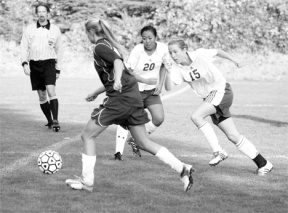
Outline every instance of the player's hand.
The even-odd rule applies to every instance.
[[[246,63],[248,62],[242,61],[240,62],[234,62],[237,67],[240,68],[248,64]]]
[[[115,80],[113,87],[113,89],[117,91],[122,92],[122,85],[121,80],[117,80],[119,81]]]
[[[158,95],[162,92],[162,88],[158,85],[158,87],[157,85],[153,94],[154,95]]]
[[[56,73],[56,78],[57,80],[60,76],[60,74],[58,73]]]
[[[26,63],[23,68],[24,72],[27,76],[30,76],[30,72],[31,72],[29,67]]]
[[[93,94],[88,94],[86,98],[84,99],[88,102],[94,101],[97,97],[97,95]]]
[[[156,78],[150,78],[146,79],[146,82],[145,83],[149,85],[156,85],[158,81],[158,79]]]

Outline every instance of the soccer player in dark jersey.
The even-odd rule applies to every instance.
[[[82,141],[84,142],[84,147],[82,155],[82,177],[76,177],[76,179],[67,179],[65,183],[73,189],[80,190],[85,190],[92,191],[94,182],[94,169],[96,162],[96,144],[97,136],[111,124],[115,124],[120,125],[124,128],[128,128],[137,145],[142,149],[154,155],[160,160],[166,164],[170,165],[172,169],[176,170],[180,175],[181,180],[184,184],[184,191],[190,190],[193,182],[192,173],[192,166],[184,163],[178,159],[166,148],[150,140],[147,136],[144,124],[149,122],[148,116],[143,107],[143,102],[138,87],[137,79],[128,71],[123,62],[123,57],[125,53],[125,49],[118,43],[108,24],[104,20],[98,19],[88,19],[85,24],[86,33],[91,43],[95,44],[94,53],[94,65],[96,70],[103,85],[91,93],[86,98],[87,101],[93,101],[101,93],[106,92],[107,98],[105,98],[102,104],[92,112],[91,117],[81,134]]]

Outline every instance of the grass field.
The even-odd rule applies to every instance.
[[[80,174],[81,170],[81,154],[82,144],[79,135],[87,121],[91,112],[102,100],[104,96],[100,96],[95,102],[89,103],[84,101],[85,95],[96,87],[98,82],[92,79],[58,79],[57,94],[60,104],[59,119],[61,123],[61,131],[56,133],[43,127],[46,123],[39,106],[36,92],[31,92],[29,77],[1,77],[0,82],[1,161],[0,166],[1,188],[1,212],[139,212],[264,212],[287,212],[288,206],[288,150],[287,146],[288,128],[288,95],[287,82],[230,82],[234,91],[234,104],[231,109],[238,130],[254,143],[258,149],[274,166],[273,172],[264,177],[260,177],[255,174],[256,166],[252,161],[238,151],[233,144],[229,142],[219,130],[214,128],[219,137],[220,143],[230,154],[229,158],[216,167],[211,167],[207,164],[211,158],[211,150],[201,133],[190,121],[189,116],[201,101],[190,91],[182,87],[163,95],[163,101],[166,118],[162,126],[150,138],[165,146],[184,162],[193,164],[195,169],[194,178],[195,182],[191,191],[184,193],[178,174],[149,154],[143,153],[143,157],[135,158],[132,154],[130,146],[125,146],[124,161],[120,162],[114,160],[116,126],[112,126],[99,136],[97,151],[97,165],[95,169],[95,183],[93,193],[82,191],[74,191],[65,186],[64,180]],[[59,152],[63,159],[63,167],[59,172],[53,175],[43,175],[37,167],[37,157],[42,151],[52,149]],[[180,93],[172,95],[176,90]]]

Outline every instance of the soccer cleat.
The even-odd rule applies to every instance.
[[[53,130],[54,132],[58,132],[60,130],[60,126],[58,121],[57,120],[53,120],[52,125]]]
[[[141,153],[140,150],[137,145],[134,141],[134,138],[132,137],[130,137],[127,141],[130,146],[132,147],[133,155],[137,157],[141,157]]]
[[[123,158],[121,153],[119,152],[118,152],[114,154],[114,159],[116,160],[123,161]]]
[[[52,128],[52,123],[48,122],[45,126],[49,127],[47,128],[50,129]]]
[[[180,175],[180,178],[181,180],[184,184],[184,191],[186,191],[186,192],[191,189],[192,185],[193,185],[193,181],[192,172],[194,172],[193,168],[192,170],[192,165],[184,164],[183,165],[183,169]]]
[[[260,176],[265,176],[267,173],[272,171],[273,167],[273,166],[268,160],[266,164],[266,165],[258,169],[257,170],[257,174]]]
[[[228,153],[224,150],[216,152],[213,153],[213,158],[209,163],[210,166],[214,166],[218,165],[221,161],[223,161],[228,158]]]
[[[87,185],[83,179],[84,178],[79,177],[75,175],[75,179],[68,179],[64,182],[68,185],[66,186],[70,186],[72,189],[79,190],[86,190],[90,192],[94,191],[93,190],[93,185],[89,186]]]

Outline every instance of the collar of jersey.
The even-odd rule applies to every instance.
[[[46,30],[50,30],[50,24],[49,20],[46,21],[49,22],[45,25],[41,26],[38,20],[37,23],[37,28],[38,28],[42,27],[48,29]]]

